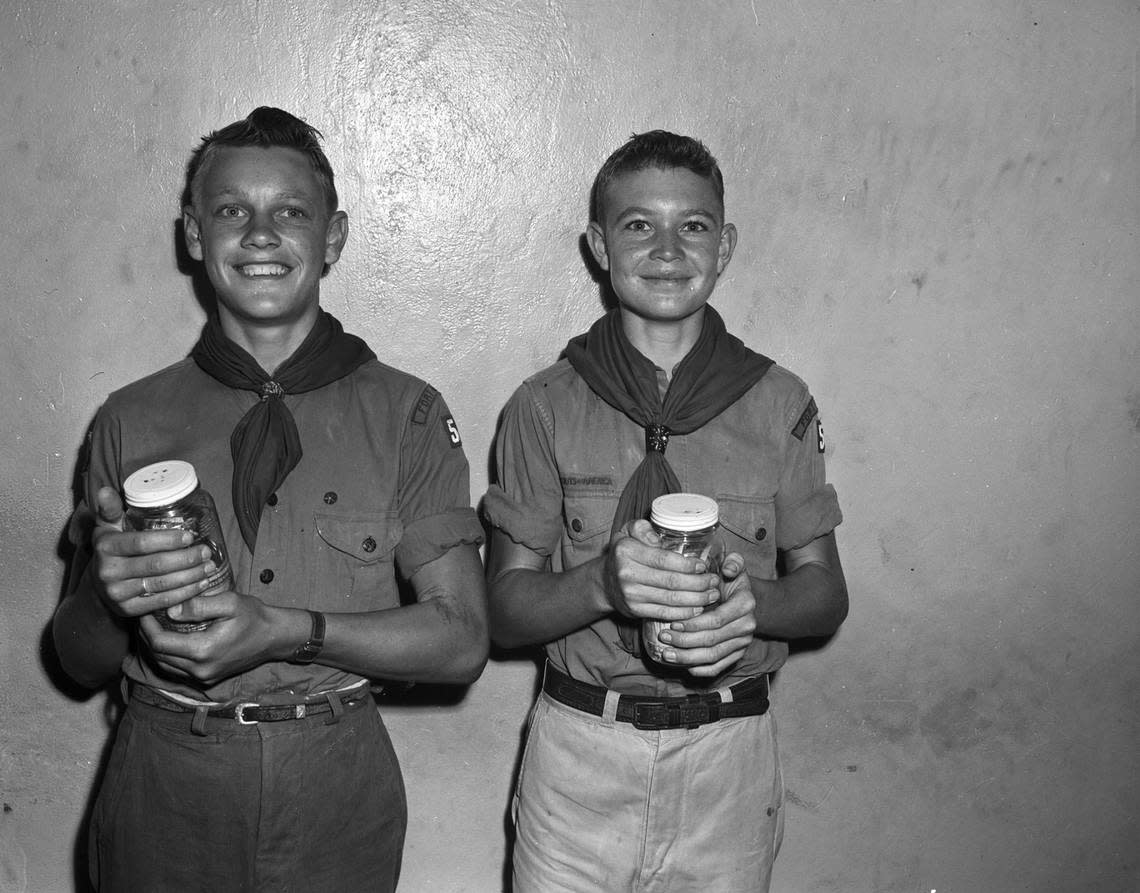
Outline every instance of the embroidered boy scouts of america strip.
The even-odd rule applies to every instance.
[[[595,486],[600,487],[613,487],[614,483],[613,478],[609,476],[593,475],[560,475],[560,483],[564,488],[585,487]]]
[[[818,409],[813,397],[811,398],[793,429],[791,433],[798,440],[802,441],[812,420],[816,420],[817,446],[818,452],[823,453],[826,445],[821,421],[818,417]]]

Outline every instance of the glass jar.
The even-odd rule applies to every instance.
[[[721,542],[717,534],[719,527],[719,507],[714,499],[699,494],[685,493],[674,493],[657,497],[652,504],[650,522],[660,537],[660,547],[686,556],[699,558],[706,563],[707,572],[718,573],[722,550]],[[644,620],[642,627],[643,653],[659,663],[667,646],[659,640],[658,634],[669,627],[672,621]]]
[[[214,501],[209,492],[201,488],[194,468],[188,461],[168,460],[143,467],[129,476],[124,483],[124,495],[127,503],[126,524],[131,529],[140,531],[153,530],[182,529],[194,534],[194,543],[207,545],[217,570],[208,578],[209,586],[200,595],[213,595],[233,588],[232,570]],[[192,632],[206,629],[211,621],[177,621],[170,618],[165,610],[155,612],[155,617],[165,629],[181,632]]]

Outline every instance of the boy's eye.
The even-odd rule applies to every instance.
[[[685,222],[683,230],[687,232],[705,232],[709,230],[709,228],[704,222],[697,220]]]
[[[222,206],[217,212],[219,217],[226,218],[237,218],[242,216],[244,212],[240,207],[230,205],[232,206]]]
[[[289,219],[300,219],[307,216],[306,212],[302,209],[294,207],[285,208],[281,213],[282,216]]]
[[[633,220],[626,224],[627,229],[638,232],[644,232],[649,230],[650,226],[648,222],[643,220]]]

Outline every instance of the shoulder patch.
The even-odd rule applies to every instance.
[[[426,423],[429,411],[440,393],[431,385],[427,385],[421,394],[412,415],[412,420],[413,424],[422,425]]]
[[[796,439],[802,441],[812,420],[817,414],[817,405],[812,397],[791,432]]]
[[[458,448],[462,446],[461,438],[456,424],[452,416],[447,416],[441,420],[452,448]]]

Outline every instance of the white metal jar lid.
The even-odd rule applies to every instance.
[[[149,508],[173,503],[192,493],[198,485],[198,479],[194,467],[188,462],[180,460],[169,460],[145,466],[128,477],[124,483],[124,494],[128,503],[132,506],[140,508]]]
[[[704,495],[688,493],[673,493],[658,497],[652,502],[651,522],[662,528],[686,532],[705,529],[716,525],[719,520],[719,509],[715,500]]]

